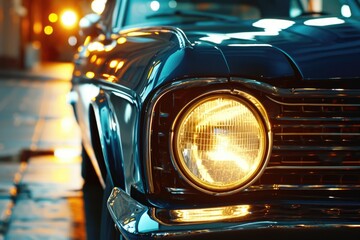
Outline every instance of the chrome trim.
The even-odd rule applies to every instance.
[[[262,174],[265,170],[271,156],[271,152],[273,145],[273,139],[272,130],[269,118],[267,113],[265,109],[261,103],[253,96],[245,92],[239,90],[235,90],[223,89],[219,88],[219,89],[207,92],[199,96],[188,103],[185,106],[177,115],[173,123],[171,128],[170,143],[170,152],[172,161],[176,169],[181,175],[186,182],[195,188],[202,192],[212,195],[217,196],[221,196],[233,194],[238,192],[253,184]],[[252,106],[257,112],[258,110],[257,116],[264,125],[265,135],[268,137],[265,140],[265,147],[266,147],[263,158],[263,163],[259,170],[253,178],[247,183],[235,189],[228,190],[223,192],[212,189],[207,189],[200,186],[192,180],[184,173],[179,164],[174,154],[177,152],[173,149],[174,143],[174,131],[176,123],[183,114],[183,110],[199,101],[199,99],[203,99],[209,95],[222,95],[227,94],[234,96],[239,96],[244,99],[248,100],[253,106]]]
[[[340,190],[352,190],[350,191],[356,190],[360,190],[360,185],[352,185],[340,184],[336,185],[316,184],[307,184],[309,185],[303,184],[302,185],[296,184],[293,185],[289,184],[261,184],[259,185],[253,185],[244,190],[246,192],[250,192],[268,190],[300,190],[298,189],[305,190],[313,191]],[[192,195],[197,193],[189,189],[180,189],[168,188],[167,191],[171,194],[175,196],[176,195]],[[285,166],[283,169],[287,169]]]
[[[290,136],[294,135],[311,136],[360,136],[360,133],[298,133],[294,132],[296,133],[275,133],[275,135],[280,136]]]
[[[360,185],[326,185],[322,184],[316,185],[299,185],[279,184],[274,184],[272,185],[264,185],[252,186],[245,190],[246,191],[248,192],[262,190],[297,190],[318,191],[342,191],[346,190],[350,191],[360,190]]]
[[[276,117],[277,120],[295,121],[321,121],[325,119],[325,117],[301,117],[301,119],[300,119],[296,117]],[[355,122],[360,121],[360,117],[354,118],[349,119],[348,117],[332,117],[330,118],[326,118],[327,122],[343,121],[344,122]]]
[[[280,169],[305,170],[359,170],[360,168],[360,166],[350,166],[352,165],[346,166],[314,166],[310,165],[308,166],[275,166],[267,167],[267,169]]]
[[[152,176],[152,166],[150,146],[151,146],[151,132],[150,130],[152,125],[153,119],[153,110],[158,103],[158,102],[163,96],[169,92],[179,88],[190,87],[209,86],[209,84],[216,84],[225,83],[229,80],[225,78],[190,78],[190,79],[179,81],[174,82],[169,85],[162,88],[157,91],[154,95],[153,99],[150,103],[146,108],[145,113],[146,114],[145,119],[147,119],[146,128],[149,130],[144,132],[148,133],[145,137],[146,141],[145,146],[145,152],[147,156],[146,171],[146,176],[148,184],[149,190],[150,192],[154,192],[154,188]]]
[[[356,150],[360,151],[360,146],[353,146],[347,147],[349,146],[336,146],[332,147],[332,146],[327,147],[323,146],[299,146],[282,145],[278,146],[273,146],[273,149],[280,150],[290,150],[294,151],[299,150],[315,150],[322,151],[326,150],[335,151],[347,151],[345,150],[352,151]]]
[[[145,239],[153,239],[173,237],[186,237],[191,239],[193,237],[199,237],[203,234],[207,234],[206,236],[217,233],[227,234],[236,233],[238,235],[249,230],[281,230],[290,229],[297,230],[312,229],[323,230],[351,228],[359,230],[360,226],[358,212],[360,208],[360,204],[353,199],[347,200],[353,205],[343,209],[339,207],[341,203],[344,204],[342,200],[331,196],[327,198],[332,200],[331,205],[327,204],[323,205],[319,202],[313,201],[301,201],[295,204],[293,201],[285,202],[278,202],[274,204],[268,203],[257,203],[249,205],[249,214],[243,216],[235,217],[230,221],[226,220],[228,216],[223,220],[212,221],[204,219],[203,221],[195,223],[191,221],[179,222],[172,214],[177,209],[159,209],[145,206],[129,196],[122,190],[118,188],[114,188],[107,202],[107,206],[111,216],[120,232],[127,238],[134,239],[138,238]],[[225,206],[215,207],[214,209],[222,208],[230,210],[232,206]],[[161,213],[168,217],[160,219]],[[196,207],[191,210],[196,212]],[[298,219],[296,216],[302,216]]]
[[[322,103],[287,103],[279,101],[276,100],[268,96],[267,97],[267,98],[276,103],[280,105],[291,106],[316,106],[325,107],[329,106],[342,107],[359,107],[360,105],[360,104],[340,104]],[[360,90],[359,93],[360,95]]]
[[[348,96],[356,97],[360,96],[360,89],[333,89],[311,88],[280,88],[267,83],[262,82],[255,80],[243,78],[230,78],[230,81],[242,84],[248,88],[257,90],[274,96],[291,97],[304,97],[308,96],[315,97],[339,97],[343,96],[350,97]]]
[[[166,188],[167,191],[173,195],[184,195],[193,193],[195,193],[191,191],[191,190],[183,188],[168,188],[170,187]]]
[[[177,37],[179,45],[180,48],[184,48],[192,45],[191,44],[186,35],[182,29],[175,27],[170,26],[152,27],[132,28],[130,25],[130,28],[125,29],[120,32],[120,34],[127,34],[133,32],[162,32],[166,33],[170,32],[172,33]]]

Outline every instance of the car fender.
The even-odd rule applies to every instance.
[[[101,176],[104,180],[108,176],[110,176],[111,183],[124,189],[124,183],[123,158],[121,141],[119,135],[119,131],[121,131],[117,128],[116,119],[114,113],[109,102],[109,95],[105,91],[101,90],[99,94],[92,102],[90,107],[93,111],[95,122],[91,127],[93,131],[95,126],[97,129],[92,136],[93,146],[97,160],[99,166],[101,171]],[[99,142],[97,144],[95,137],[98,137]],[[98,136],[95,136],[96,132],[98,133]]]

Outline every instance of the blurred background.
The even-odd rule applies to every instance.
[[[106,0],[0,0],[0,68],[10,69],[24,69],[31,68],[40,62],[49,62],[53,61],[60,62],[66,62],[71,61],[76,47],[80,44],[78,32],[78,23],[82,16],[92,12],[100,13],[103,9]]]
[[[37,239],[85,239],[82,191],[82,179],[80,173],[81,157],[80,159],[81,147],[80,133],[67,97],[71,87],[72,63],[73,56],[82,40],[79,35],[79,20],[86,14],[102,12],[106,0],[0,0],[0,240]]]

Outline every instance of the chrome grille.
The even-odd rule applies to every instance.
[[[273,123],[274,143],[272,159],[269,166],[354,166],[360,166],[360,97],[354,98],[334,97],[330,96],[327,98],[314,98],[308,99],[300,98],[284,98],[276,99],[269,97],[270,100],[279,106],[280,112],[272,118]]]
[[[263,175],[257,183],[258,186],[264,186],[272,184],[289,187],[305,187],[317,188],[333,186],[360,186],[360,96],[356,96],[346,97],[346,92],[339,94],[335,93],[331,94],[330,91],[324,96],[320,96],[316,98],[295,97],[295,96],[280,97],[268,96],[268,99],[279,109],[278,113],[273,115],[271,120],[273,128],[274,142],[272,156],[267,168]],[[322,95],[312,91],[312,95]],[[311,95],[304,92],[302,93],[305,95]]]
[[[252,191],[278,189],[289,189],[293,190],[308,189],[360,189],[360,91],[312,90],[302,89],[300,94],[290,89],[277,89],[273,92],[267,91],[274,88],[270,87],[262,89],[256,84],[257,97],[268,110],[274,136],[272,154],[266,170],[256,183],[247,190]],[[194,194],[192,190],[178,177],[176,171],[171,163],[168,146],[170,134],[169,129],[177,114],[184,106],[188,102],[208,89],[204,87],[195,89],[179,89],[164,95],[155,108],[153,125],[151,129],[154,147],[158,151],[152,151],[153,167],[154,178],[163,180],[156,182],[156,187],[160,192],[164,189],[174,189],[168,192],[179,195],[175,189],[180,189],[181,194]],[[253,89],[251,83],[245,87]]]

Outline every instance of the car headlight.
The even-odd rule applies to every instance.
[[[258,107],[250,101],[244,98],[231,95],[221,94],[219,95],[211,95],[203,97],[188,106],[184,112],[180,114],[174,128],[175,132],[173,142],[175,157],[177,165],[181,172],[190,183],[197,188],[206,192],[217,193],[219,194],[240,189],[248,185],[262,170],[265,166],[268,153],[268,131],[263,119],[260,115]]]

